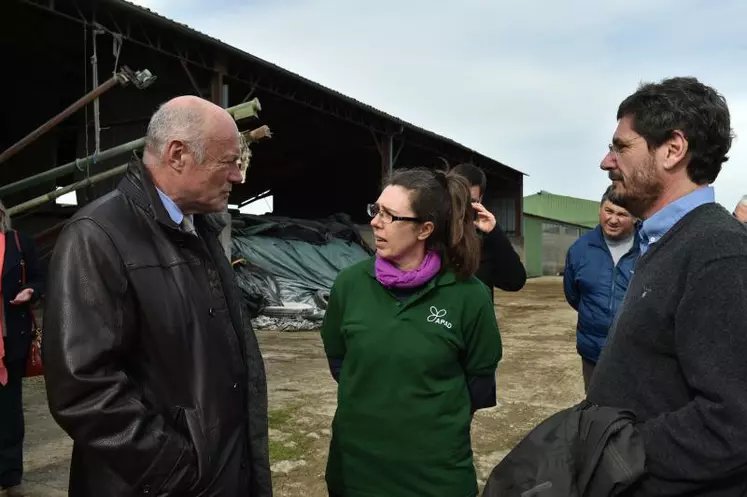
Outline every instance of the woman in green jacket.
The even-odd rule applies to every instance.
[[[326,477],[330,497],[474,497],[478,491],[470,438],[470,427],[473,411],[495,405],[495,372],[503,350],[489,289],[474,276],[480,261],[480,242],[473,223],[474,217],[467,180],[452,172],[433,172],[422,168],[395,172],[375,204],[368,205],[376,247],[376,256],[344,269],[333,285],[321,334],[333,376],[338,382],[338,405],[334,420]]]

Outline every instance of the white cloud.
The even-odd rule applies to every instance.
[[[727,1],[706,4],[696,0],[634,0],[602,2],[575,0],[564,2],[466,0],[461,2],[434,2],[425,0],[364,2],[333,0],[290,0],[286,2],[240,2],[236,0],[214,0],[207,9],[197,1],[141,0],[147,6],[240,48],[413,123],[452,138],[527,173],[525,195],[540,190],[597,199],[608,181],[598,166],[615,125],[615,111],[620,101],[635,89],[640,80],[654,80],[673,75],[694,75],[723,92],[730,103],[735,131],[744,138],[735,142],[730,159],[716,185],[718,199],[730,209],[747,189],[747,95],[744,56],[747,46],[747,34],[741,22],[747,15],[747,2]]]

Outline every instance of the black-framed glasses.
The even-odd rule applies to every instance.
[[[387,224],[396,221],[422,222],[421,218],[414,217],[396,216],[381,209],[378,204],[367,204],[367,213],[372,219],[379,215],[382,222],[387,223]]]

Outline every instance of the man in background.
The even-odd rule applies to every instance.
[[[747,223],[747,194],[741,198],[734,210],[733,215],[743,223]]]
[[[635,228],[634,219],[627,210],[617,203],[610,186],[602,197],[599,212],[599,224],[574,242],[567,252],[563,281],[566,300],[578,313],[576,334],[577,338],[577,351],[581,357],[584,386],[586,390],[614,319],[628,286],[639,253],[635,240]]]
[[[56,243],[49,270],[49,291],[46,303],[43,356],[49,406],[53,417],[74,441],[68,493],[74,497],[185,496],[209,495],[253,497],[271,497],[268,443],[267,394],[263,361],[247,316],[243,316],[241,294],[218,237],[225,224],[219,213],[226,208],[232,186],[241,182],[239,133],[233,118],[223,109],[199,97],[182,96],[163,104],[150,119],[142,162],[134,161],[115,191],[83,207],[67,224]]]
[[[483,244],[481,256],[481,263],[476,276],[493,291],[494,286],[504,291],[515,292],[521,290],[526,283],[526,270],[519,256],[514,249],[506,235],[497,223],[494,215],[484,207],[482,203],[487,184],[485,172],[474,164],[463,163],[455,166],[454,171],[467,179],[471,186],[471,195],[474,209],[478,213],[474,224],[483,237]]]
[[[635,495],[721,497],[747,495],[747,230],[732,214],[715,202],[714,184],[730,149],[733,138],[727,101],[716,90],[688,76],[643,84],[620,104],[610,150],[600,165],[613,182],[614,193],[633,215],[643,220],[639,237],[641,252],[623,304],[616,319],[589,386],[588,400],[594,404],[631,410],[636,416],[636,426],[646,453],[646,473]]]

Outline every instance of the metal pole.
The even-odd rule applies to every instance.
[[[51,227],[44,230],[38,233],[33,236],[34,242],[38,244],[44,242],[49,237],[56,234],[61,231],[63,227],[67,224],[68,220],[66,219]]]
[[[121,72],[114,75],[108,80],[93,90],[79,99],[64,110],[36,129],[6,150],[0,153],[0,164],[5,162],[72,114],[113,87],[118,84],[124,85],[131,82],[140,89],[148,87],[156,79],[147,69],[136,73],[124,66]]]
[[[103,162],[107,160],[142,148],[145,142],[145,137],[105,150],[97,156],[92,155],[82,159],[78,159],[58,167],[53,168],[35,175],[4,186],[0,187],[0,198],[36,186],[40,184],[74,172],[77,169],[83,172],[86,167],[93,163],[95,156],[96,162]]]
[[[124,173],[130,164],[123,164],[114,168],[86,178],[73,184],[55,190],[9,208],[7,214],[11,216],[27,211],[45,203],[52,201],[63,195],[89,186]],[[37,184],[42,181],[66,174],[71,171],[79,164],[93,160],[93,155],[82,160],[76,161],[4,187],[2,191],[13,186],[18,190],[18,184],[24,182]],[[128,151],[134,150],[143,146],[146,138],[141,139],[133,141],[105,151],[97,157],[97,160],[102,161]],[[260,105],[256,100],[226,110],[237,120],[256,115]],[[257,140],[270,136],[269,127],[263,126],[254,130],[254,136]],[[66,168],[70,171],[60,173],[61,170]],[[43,175],[47,177],[40,179]]]
[[[123,164],[107,171],[88,177],[83,180],[48,193],[12,207],[7,210],[7,215],[12,216],[26,211],[43,204],[52,201],[61,196],[76,190],[87,187],[102,181],[124,173],[130,164]]]
[[[65,119],[97,97],[115,86],[118,82],[118,76],[114,76],[88,94],[82,97],[60,113],[33,131],[25,137],[0,154],[0,164],[5,162]]]
[[[114,157],[143,148],[145,141],[145,137],[105,150],[96,156],[92,155],[85,158],[76,160],[4,186],[0,187],[0,198],[16,193],[43,183],[71,173],[77,169],[83,171],[96,160],[96,162],[103,162]],[[258,100],[254,100],[226,109],[236,120],[257,116],[257,112],[260,108]],[[252,142],[271,136],[270,129],[266,126],[244,133]]]
[[[95,147],[94,155],[100,154],[100,134],[101,130],[100,125],[100,100],[98,96],[93,100],[94,112]],[[97,35],[105,33],[101,30],[95,29],[93,32],[93,54],[91,62],[93,67],[92,70],[93,86],[96,87],[99,85],[98,76]]]

